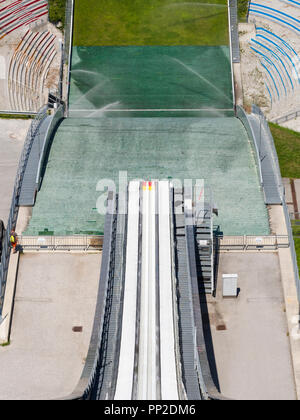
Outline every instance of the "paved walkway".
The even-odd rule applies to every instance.
[[[9,213],[16,174],[20,157],[22,152],[24,142],[29,127],[31,123],[31,120],[15,120],[1,119],[0,117],[0,220],[3,220],[6,226]]]
[[[0,400],[18,399],[29,400],[62,398],[68,396],[74,389],[81,375],[88,349],[93,322],[100,274],[101,254],[31,253],[20,256],[19,274],[17,282],[10,345],[6,347],[0,347]]]
[[[271,252],[261,253],[255,252],[233,253],[220,253],[219,273],[216,299],[210,297],[208,303],[211,331],[219,383],[221,392],[227,397],[239,400],[280,400],[285,399],[292,400],[296,399],[293,371],[288,334],[288,327],[284,310],[284,303],[278,254]],[[238,286],[241,290],[237,299],[222,299],[222,274],[232,274],[236,272],[239,276]]]

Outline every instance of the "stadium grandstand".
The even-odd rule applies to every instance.
[[[37,21],[40,18],[48,14],[48,2],[44,0],[33,0],[29,1],[25,0],[17,0],[12,2],[8,0],[3,0],[0,5],[0,39],[2,39],[18,29]]]
[[[7,112],[32,112],[37,113],[48,100],[49,93],[53,93],[57,96],[58,83],[61,57],[61,33],[56,27],[48,22],[48,1],[42,0],[20,0],[14,1],[6,0],[0,3],[0,52],[3,77],[0,78],[1,89],[3,93],[0,100],[0,110]]]
[[[264,88],[271,104],[268,113],[270,119],[276,120],[284,115],[291,113],[299,108],[299,54],[298,41],[300,33],[300,17],[299,2],[276,0],[271,2],[262,0],[250,2],[249,11],[249,22],[254,23],[255,27],[255,37],[251,37],[250,48],[255,54],[260,65],[261,70],[264,76]]]

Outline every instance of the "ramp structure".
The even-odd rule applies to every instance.
[[[194,189],[175,189],[170,181],[131,181],[124,197],[109,194],[110,204],[108,208],[107,221],[111,234],[106,229],[106,239],[103,250],[105,257],[101,267],[110,267],[109,271],[103,269],[99,285],[104,294],[99,294],[98,306],[102,307],[103,315],[95,318],[94,330],[100,332],[97,346],[93,338],[90,345],[94,350],[94,361],[90,351],[89,365],[96,365],[96,373],[91,377],[85,393],[85,398],[127,400],[166,400],[222,398],[215,387],[210,371],[203,329],[200,302],[201,284],[199,270],[196,261],[198,257],[196,243],[197,218],[193,204]],[[122,200],[129,213],[124,216],[118,209],[123,208]],[[121,237],[124,245],[122,254],[118,252]],[[119,223],[124,224],[122,234],[118,228]],[[215,280],[211,274],[211,291]],[[115,294],[122,300],[113,298]]]

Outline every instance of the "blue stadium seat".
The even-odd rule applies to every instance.
[[[266,6],[253,2],[251,2],[249,10],[249,14],[256,15],[274,21],[279,24],[283,25],[290,29],[296,31],[298,34],[300,31],[300,20],[292,16],[273,8]]]
[[[256,47],[260,48],[260,50],[265,50],[263,51],[270,54],[267,56],[271,59],[274,59],[279,62],[278,64],[278,68],[282,67],[284,71],[285,72],[281,72],[282,76],[284,73],[284,77],[287,76],[287,79],[290,83],[292,90],[294,90],[294,86],[292,80],[292,79],[286,65],[285,65],[283,61],[277,53],[276,53],[270,48],[266,45],[254,39],[251,39],[252,43],[256,44]]]

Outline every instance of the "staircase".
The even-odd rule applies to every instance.
[[[179,319],[179,340],[181,351],[183,381],[188,399],[197,400],[201,399],[201,394],[197,374],[195,368],[195,329],[192,301],[192,296],[190,280],[188,272],[188,264],[187,247],[185,223],[185,218],[184,214],[174,214],[174,221],[175,228],[174,237],[176,249],[175,252],[175,269],[177,280],[178,307]],[[182,189],[174,190],[174,202],[176,209],[183,208],[183,193]]]
[[[214,263],[214,253],[213,230],[212,213],[210,205],[211,204],[205,203],[204,208],[199,215],[198,221],[195,227],[196,242],[197,258],[196,257],[197,264],[197,268],[200,292],[207,293],[214,293],[214,269],[213,271]]]
[[[175,263],[175,269],[177,280],[178,312],[179,316],[179,339],[181,351],[181,362],[183,377],[183,381],[188,399],[221,399],[220,395],[216,389],[212,379],[206,349],[203,327],[200,292],[212,293],[213,265],[213,240],[212,211],[211,202],[202,204],[196,200],[189,200],[191,196],[187,191],[180,189],[174,189],[174,195],[175,213],[174,217]],[[194,210],[198,217],[191,219],[196,223],[189,224],[189,210],[188,206],[184,208],[184,214],[178,214],[177,210],[183,210],[183,200],[189,206],[189,202],[194,202]]]

